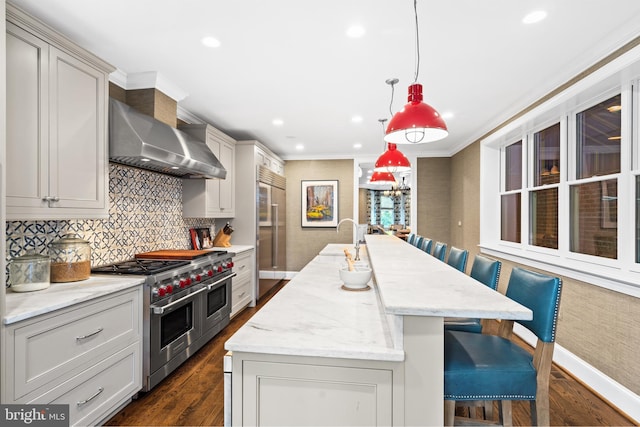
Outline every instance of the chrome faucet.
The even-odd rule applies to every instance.
[[[340,220],[337,225],[336,230],[337,234],[339,232],[339,228],[342,222],[347,221],[352,222],[356,228],[357,231],[355,248],[356,252],[355,256],[354,261],[360,261],[359,251],[360,249],[360,236],[361,226],[351,218],[345,218],[341,220]]]

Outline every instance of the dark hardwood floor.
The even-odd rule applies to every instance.
[[[170,376],[149,392],[142,394],[108,421],[105,425],[118,426],[223,426],[223,376],[222,359],[225,353],[224,342],[275,294],[287,283],[283,282],[275,287],[261,299],[257,307],[246,309],[233,319],[227,327]],[[632,422],[626,418],[590,390],[582,385],[568,374],[554,365],[551,372],[550,389],[551,424],[561,426],[634,426]],[[514,402],[513,407],[513,426],[530,426],[529,402]],[[523,348],[528,346],[522,342]]]

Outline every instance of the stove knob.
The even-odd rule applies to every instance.
[[[219,273],[223,271],[223,269],[222,265],[219,265],[217,268],[217,272]]]
[[[206,274],[210,277],[213,276],[214,272],[211,268],[210,270],[208,270]]]
[[[179,280],[174,281],[174,287],[185,288],[186,286],[186,282],[183,280]]]
[[[202,276],[201,274],[197,274],[196,276],[195,274],[195,281],[199,281],[198,282],[202,280]]]
[[[232,268],[233,266],[233,262],[228,262],[227,264],[227,268]]]
[[[170,284],[166,286],[166,291],[169,295],[170,294],[172,293],[174,288],[173,289],[173,285]]]
[[[164,297],[166,294],[166,288],[163,286],[161,286],[161,287],[157,289],[157,296],[160,297]]]

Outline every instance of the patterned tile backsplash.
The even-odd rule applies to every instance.
[[[180,178],[110,163],[109,186],[110,211],[108,219],[80,220],[6,221],[7,257],[12,258],[23,254],[29,250],[47,254],[50,243],[69,233],[75,233],[89,242],[92,250],[91,258],[93,267],[125,260],[133,257],[136,253],[161,249],[190,249],[189,227],[210,227],[213,234],[215,227],[215,219],[182,218],[182,183]]]

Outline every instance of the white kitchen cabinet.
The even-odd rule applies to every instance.
[[[80,48],[50,28],[7,3],[7,59],[7,135],[6,150],[7,162],[6,175],[7,179],[6,198],[8,219],[41,219],[108,218],[108,154],[107,133],[108,111],[108,74],[114,70],[112,66]]]
[[[233,351],[233,367],[231,391],[233,398],[231,424],[236,425],[323,425],[376,426],[403,425],[402,412],[402,368],[398,363],[369,361],[361,362],[358,367],[352,361],[346,360],[307,357],[275,356],[242,353]]]
[[[280,175],[284,175],[284,162],[274,154],[264,149],[259,146],[256,146],[255,154],[256,156],[256,165],[260,165],[265,167]]]
[[[103,421],[140,390],[142,386],[142,311],[142,287],[138,286],[6,326],[6,345],[4,352],[5,374],[5,403],[24,404],[68,404],[70,409],[70,425],[94,425]]]
[[[238,253],[233,259],[234,267],[237,276],[232,279],[232,290],[231,301],[232,305],[231,314],[232,318],[253,301],[253,291],[255,287],[255,251],[252,249]]]
[[[212,126],[205,124],[191,124],[180,126],[180,130],[205,142],[220,161],[227,172],[226,179],[183,179],[183,217],[209,218],[233,218],[235,214],[235,173],[234,169],[235,159],[235,140]]]

